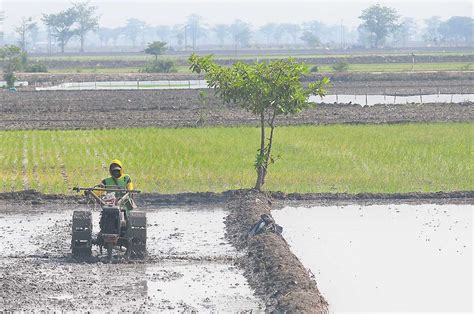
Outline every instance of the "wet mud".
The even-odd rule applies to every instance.
[[[147,209],[148,227],[148,257],[144,260],[125,260],[123,252],[116,251],[110,264],[102,256],[84,260],[76,260],[70,256],[70,235],[72,208],[65,204],[61,211],[54,205],[15,205],[27,208],[15,213],[0,203],[0,310],[11,311],[110,311],[153,312],[166,310],[177,311],[213,311],[234,312],[260,311],[263,304],[253,293],[241,271],[235,264],[240,254],[225,240],[223,219],[226,214],[222,209],[209,207],[204,211],[191,208],[175,208]],[[93,211],[94,232],[97,232],[99,215],[98,211]],[[100,253],[94,247],[92,255],[96,256]],[[35,207],[42,207],[37,211],[31,211]]]
[[[221,100],[210,90],[205,106],[199,101],[199,90],[158,90],[138,91],[134,90],[104,91],[65,91],[19,92],[15,93],[0,91],[0,130],[29,129],[63,129],[135,127],[189,127],[259,125],[257,118],[236,105],[224,105]],[[474,120],[473,104],[469,102],[461,103],[388,104],[363,107],[357,104],[321,104],[294,116],[282,117],[277,120],[278,125],[296,125],[307,124],[311,125],[373,123],[373,124],[419,122],[462,122]]]
[[[179,311],[262,311],[325,312],[327,307],[325,299],[319,292],[315,277],[293,253],[285,239],[275,233],[266,233],[247,239],[246,234],[262,213],[289,205],[308,204],[331,205],[341,204],[444,203],[474,204],[474,192],[383,194],[288,194],[277,192],[261,194],[246,190],[229,191],[222,193],[186,193],[173,195],[145,194],[139,196],[137,202],[148,214],[148,257],[144,260],[125,260],[122,252],[116,251],[109,265],[94,246],[93,253],[95,257],[88,260],[75,260],[70,255],[70,234],[72,210],[88,208],[80,197],[63,195],[45,195],[32,190],[25,191],[0,194],[0,309],[15,311],[24,310],[105,311],[140,311],[149,312],[166,310]],[[97,207],[93,212],[94,232],[97,232],[99,215]]]

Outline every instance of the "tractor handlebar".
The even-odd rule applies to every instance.
[[[88,188],[78,187],[74,187],[72,190],[76,192],[85,191],[91,192],[94,191],[116,192],[133,193],[141,193],[141,191],[139,190],[133,190],[114,188],[108,188],[98,187]]]

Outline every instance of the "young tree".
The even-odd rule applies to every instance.
[[[59,42],[59,44],[62,53],[64,53],[65,47],[71,38],[77,34],[77,30],[73,29],[73,25],[75,24],[76,20],[76,12],[71,8],[60,12],[56,14],[44,14],[42,19],[46,26],[49,27],[52,36],[56,38]]]
[[[155,62],[158,58],[158,55],[161,55],[167,49],[166,47],[167,43],[166,42],[158,41],[154,41],[156,42],[149,43],[147,47],[144,51],[145,53],[150,54],[155,56]]]
[[[77,33],[80,38],[80,52],[84,52],[84,44],[86,35],[88,32],[97,30],[98,26],[99,17],[95,15],[97,8],[96,6],[91,6],[88,0],[87,2],[73,3],[73,9],[75,13],[76,19],[78,26]]]
[[[22,52],[20,48],[16,46],[12,45],[10,46],[0,47],[0,58],[3,63],[3,78],[6,82],[8,88],[13,88],[16,80],[15,72],[21,69],[22,65]]]
[[[19,35],[19,38],[18,43],[21,50],[21,51],[26,52],[27,48],[27,39],[35,27],[37,27],[35,22],[34,22],[32,17],[23,17],[21,20],[20,25],[15,28],[15,32]]]
[[[250,26],[249,24],[244,22],[240,20],[235,20],[234,23],[229,26],[229,33],[230,33],[232,37],[233,43],[235,50],[238,46],[242,47],[245,47],[249,45],[250,37],[251,37]]]
[[[273,163],[275,158],[272,154],[275,126],[275,118],[279,115],[296,114],[316,104],[309,101],[309,95],[325,95],[327,86],[329,86],[329,79],[324,77],[321,81],[309,83],[305,88],[299,80],[309,72],[306,65],[297,63],[292,59],[267,62],[250,65],[239,62],[230,67],[224,67],[214,63],[211,56],[202,57],[192,54],[189,59],[191,71],[198,73],[205,72],[205,78],[210,88],[214,88],[218,96],[222,98],[225,103],[237,103],[246,110],[258,116],[260,123],[260,147],[257,152],[255,164],[257,175],[255,189],[260,190],[264,184],[269,165]],[[267,139],[266,126],[270,129]]]
[[[387,36],[393,33],[398,27],[397,23],[399,16],[396,10],[388,7],[384,7],[379,4],[376,4],[364,10],[359,18],[365,21],[359,26],[372,34],[372,47],[377,48],[383,43]]]

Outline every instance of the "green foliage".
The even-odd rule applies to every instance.
[[[380,4],[376,4],[364,10],[359,18],[363,20],[363,22],[359,27],[364,31],[369,32],[369,38],[371,42],[371,46],[376,48],[380,46],[384,41],[387,36],[393,33],[397,30],[398,26],[397,22],[400,16],[398,14],[396,10],[388,7],[381,6]]]
[[[316,65],[312,65],[314,66],[311,66],[310,70],[309,68],[310,73],[318,73],[319,71],[319,67]]]
[[[52,36],[57,39],[61,48],[61,52],[64,53],[65,46],[66,46],[70,39],[78,34],[78,30],[73,27],[77,20],[77,12],[74,8],[70,8],[59,12],[60,13],[55,14],[43,14],[42,20],[51,32]]]
[[[131,175],[138,189],[148,192],[164,193],[220,191],[245,188],[253,184],[255,175],[251,166],[260,131],[254,127],[237,127],[233,128],[192,128],[178,129],[136,128],[101,130],[69,130],[0,131],[0,192],[33,188],[46,193],[71,193],[69,189],[76,185],[95,185],[108,174],[107,164],[111,159],[119,158],[123,161],[126,172]],[[278,150],[285,153],[284,163],[280,161],[273,165],[266,184],[268,190],[290,192],[346,192],[350,193],[377,192],[393,193],[400,192],[474,191],[474,173],[472,169],[472,135],[474,131],[474,123],[412,124],[299,126],[278,128]],[[106,145],[103,143],[115,143],[118,137],[125,145]]]
[[[310,72],[305,64],[298,63],[291,59],[258,63],[251,65],[239,62],[230,67],[225,67],[215,64],[211,55],[202,57],[192,54],[189,59],[191,71],[198,73],[205,72],[205,78],[210,88],[214,88],[217,95],[221,97],[225,103],[234,103],[239,105],[247,111],[259,117],[261,133],[260,138],[260,147],[257,152],[257,156],[255,164],[258,177],[255,188],[259,190],[263,186],[268,167],[273,158],[271,153],[272,149],[276,115],[283,115],[296,114],[308,108],[315,106],[315,103],[308,100],[311,95],[325,95],[330,84],[329,79],[324,77],[321,81],[309,83],[306,88],[299,81]],[[265,126],[271,127],[268,139],[265,134]]]
[[[167,43],[162,41],[156,41],[151,43],[150,44],[149,42],[147,47],[144,51],[145,53],[150,54],[155,56],[155,60],[157,60],[158,55],[160,55],[164,53],[166,51],[167,47],[166,48]]]
[[[48,72],[48,70],[45,64],[38,61],[36,61],[28,63],[24,69],[25,72],[35,73],[38,72],[44,72],[44,73]]]
[[[92,31],[97,30],[99,25],[98,20],[99,22],[99,16],[95,15],[97,8],[96,6],[91,6],[89,1],[84,2],[74,3],[72,9],[74,13],[76,22],[78,26],[76,31],[78,36],[80,37],[80,45],[81,43],[80,51],[83,52],[84,48],[85,37],[88,32]]]
[[[174,61],[170,60],[154,60],[152,61],[147,63],[145,67],[145,68],[139,70],[139,72],[146,73],[170,73],[177,72]]]
[[[22,54],[21,49],[16,46],[12,45],[10,46],[0,47],[0,58],[3,62],[3,78],[7,83],[7,88],[13,88],[16,80],[15,72],[20,70],[22,67],[23,58],[24,54]]]
[[[336,62],[333,66],[332,64],[332,69],[336,72],[347,72],[349,69],[349,63],[347,62],[342,61],[337,63]]]

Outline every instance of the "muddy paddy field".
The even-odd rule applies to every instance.
[[[348,311],[398,311],[471,310],[472,282],[472,205],[474,201],[473,193],[392,195],[360,195],[354,198],[347,195],[310,195],[260,194],[249,190],[212,195],[188,194],[179,196],[143,195],[139,202],[148,219],[148,256],[143,260],[125,260],[122,252],[116,252],[111,263],[100,257],[97,250],[92,251],[95,257],[88,260],[76,260],[70,256],[70,234],[72,210],[89,208],[78,197],[53,199],[40,195],[3,194],[0,200],[0,306],[2,310],[36,310],[149,311],[165,310],[180,311],[262,312],[266,310],[323,312]],[[282,236],[268,232],[249,238],[247,232],[263,213],[269,214],[284,228]],[[98,209],[92,207],[95,232],[99,216]]]
[[[2,117],[0,121],[0,129],[6,130],[17,129],[62,129],[95,128],[149,127],[181,127],[257,125],[257,119],[237,106],[225,105],[210,91],[204,104],[199,101],[199,90],[189,90],[125,91],[27,91],[15,93],[0,92],[0,113]],[[279,118],[278,123],[283,125],[352,123],[391,123],[414,122],[462,122],[474,120],[473,105],[470,101],[461,103],[385,104],[364,107],[358,104],[321,104],[298,115]],[[364,102],[364,97],[359,97],[360,101]]]
[[[124,260],[122,252],[116,252],[111,264],[106,263],[105,259],[95,258],[83,261],[73,259],[70,254],[70,236],[72,211],[79,208],[84,209],[84,205],[65,204],[60,206],[55,204],[46,204],[41,206],[25,205],[7,212],[4,203],[0,208],[0,249],[2,253],[0,259],[0,310],[32,310],[154,311],[161,310],[186,311],[258,311],[264,308],[261,300],[254,295],[236,261],[241,254],[226,241],[223,220],[227,213],[220,207],[147,208],[148,255],[145,260]],[[99,213],[96,209],[93,213],[95,233],[98,228]],[[93,255],[97,256],[99,252],[94,250]]]

